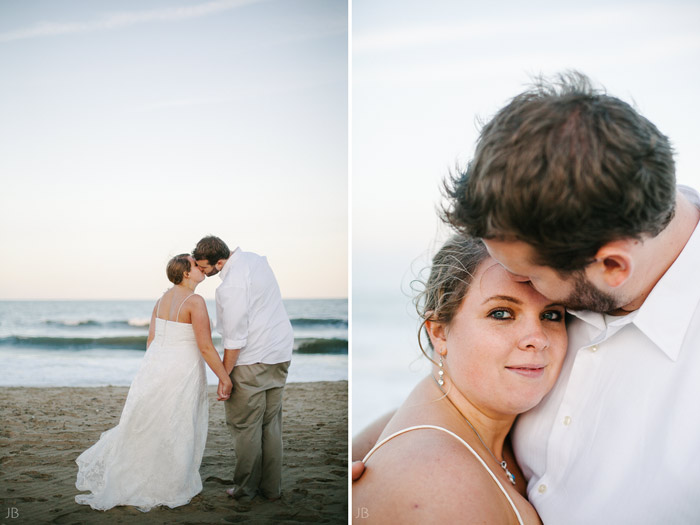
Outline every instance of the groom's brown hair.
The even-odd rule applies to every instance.
[[[210,265],[215,265],[220,259],[228,259],[230,256],[230,250],[223,240],[215,236],[206,236],[199,241],[192,253],[192,255],[196,261],[207,260]]]
[[[486,239],[521,240],[532,246],[537,254],[536,264],[550,266],[565,274],[582,269],[593,260],[600,247],[616,239],[654,237],[669,224],[675,210],[675,172],[672,148],[668,139],[649,121],[628,104],[593,87],[588,78],[578,72],[559,75],[552,83],[539,78],[532,89],[517,96],[482,129],[473,159],[464,171],[455,175],[446,184],[448,203],[443,217],[463,233]]]

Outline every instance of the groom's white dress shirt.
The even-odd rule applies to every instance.
[[[545,525],[602,524],[700,524],[700,231],[698,227],[677,259],[654,288],[640,309],[624,318],[586,312],[572,312],[575,317],[569,324],[569,347],[561,375],[555,387],[540,405],[517,419],[513,440],[516,456],[528,481],[528,498],[537,510]]]
[[[245,252],[237,247],[226,262],[220,273],[222,282],[216,290],[217,330],[222,336],[224,349],[241,349],[235,366],[259,363],[270,364],[282,363],[291,360],[294,341],[293,330],[283,303],[278,284],[266,258],[251,252]]]

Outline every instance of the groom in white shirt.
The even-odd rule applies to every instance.
[[[226,420],[232,434],[236,456],[233,487],[226,492],[239,501],[249,501],[258,493],[271,500],[279,499],[281,492],[282,445],[282,396],[292,355],[294,338],[291,324],[283,304],[278,284],[266,258],[237,248],[231,251],[219,237],[208,236],[199,241],[193,253],[198,266],[208,277],[220,273],[222,282],[216,290],[217,330],[221,333],[224,349],[224,367],[234,383],[230,398],[225,402]]]
[[[669,141],[655,126],[623,101],[592,89],[584,76],[571,73],[553,85],[544,83],[515,98],[483,128],[473,158],[465,172],[454,177],[448,189],[450,201],[444,217],[460,231],[483,239],[491,255],[518,281],[528,281],[545,296],[569,307],[569,349],[558,383],[540,405],[518,418],[512,439],[517,459],[528,482],[528,497],[545,524],[700,523],[700,419],[697,406],[700,399],[700,241],[698,193],[676,187],[673,154]]]

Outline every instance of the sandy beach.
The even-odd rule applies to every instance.
[[[98,439],[101,433],[117,424],[128,391],[127,387],[81,388],[40,388],[10,387],[0,388],[0,524],[32,523],[83,524],[154,523],[204,523],[345,523],[347,519],[348,463],[347,429],[348,381],[288,383],[284,400],[284,453],[282,499],[274,503],[257,497],[248,507],[234,509],[233,502],[223,491],[232,485],[234,459],[229,432],[225,425],[223,406],[215,400],[215,387],[209,390],[210,409],[209,432],[201,469],[203,491],[188,505],[174,509],[156,508],[145,514],[131,507],[118,507],[104,512],[74,503],[77,468],[75,458]]]

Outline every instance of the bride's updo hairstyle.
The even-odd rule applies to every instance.
[[[445,242],[433,258],[428,279],[424,282],[418,278],[414,283],[418,285],[418,292],[414,300],[417,313],[422,321],[418,331],[418,338],[420,349],[427,358],[436,363],[428,354],[423,346],[421,334],[425,333],[432,351],[433,347],[425,329],[426,321],[435,321],[449,325],[468,290],[478,266],[489,257],[488,251],[480,239],[469,238],[462,235],[454,235]]]
[[[190,254],[181,254],[174,257],[168,262],[166,269],[166,273],[169,280],[176,285],[180,284],[183,280],[185,272],[191,272],[191,263],[189,259]]]

